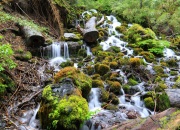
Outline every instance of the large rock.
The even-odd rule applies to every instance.
[[[176,107],[180,107],[180,89],[165,89],[166,92],[169,98],[171,106]]]

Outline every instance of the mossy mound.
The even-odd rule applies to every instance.
[[[151,29],[147,28],[146,29],[141,26],[138,24],[133,24],[133,26],[132,26],[127,30],[126,35],[128,42],[133,43],[134,43],[144,40],[151,39],[155,39],[155,34]]]
[[[111,69],[117,69],[118,67],[118,63],[115,61],[113,61],[109,63]]]
[[[142,61],[140,58],[130,58],[129,61],[129,65],[130,63],[131,67],[139,67],[141,65]]]
[[[155,105],[154,101],[152,97],[148,97],[144,99],[145,106],[150,109],[153,110],[154,110]]]
[[[43,91],[42,95],[42,99],[41,106],[38,113],[40,118],[41,124],[43,129],[52,129],[57,130],[61,129],[65,130],[69,130],[73,129],[74,130],[78,130],[85,119],[87,114],[88,114],[88,104],[86,100],[80,96],[74,95],[67,96],[59,100],[59,98],[53,94],[52,90],[50,86],[46,86]]]
[[[103,107],[104,109],[111,110],[115,110],[113,111],[118,110],[118,106],[108,103],[104,103],[100,106]]]
[[[92,80],[92,87],[95,88],[104,88],[104,85],[102,80]]]
[[[57,83],[61,81],[63,81],[61,80],[67,77],[73,79],[74,86],[75,84],[82,92],[83,97],[87,98],[88,94],[89,95],[92,85],[92,79],[88,76],[74,67],[65,67],[55,74],[54,78],[54,82]]]
[[[155,87],[156,92],[161,92],[168,88],[166,84],[159,82],[161,83],[157,83],[159,84]]]
[[[74,66],[74,62],[69,60],[67,60],[67,61],[60,64],[60,65],[62,68],[70,66]]]
[[[87,55],[87,53],[85,49],[80,49],[78,52],[78,56],[81,57],[85,58]]]
[[[119,100],[117,96],[113,93],[110,93],[109,96],[109,102],[110,100],[112,104],[117,105],[119,104]]]
[[[121,84],[117,81],[108,81],[107,83],[109,84],[110,92],[113,92],[115,94],[120,94]]]
[[[110,67],[108,65],[104,64],[95,64],[94,68],[95,66],[95,72],[101,75],[102,76],[108,72],[110,71]]]
[[[131,78],[129,79],[128,80],[128,85],[129,85],[133,86],[138,84],[139,83],[135,80]]]
[[[166,62],[169,67],[178,67],[178,64],[176,59],[174,58],[170,58],[172,59],[168,59]]]
[[[153,55],[151,52],[146,51],[142,51],[142,53],[141,51],[139,55],[143,56],[147,62],[153,62],[155,59],[154,53]]]

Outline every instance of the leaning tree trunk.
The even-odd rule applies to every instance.
[[[91,17],[87,22],[85,25],[85,28],[84,29],[82,28],[78,25],[77,29],[79,33],[80,32],[83,36],[84,41],[89,42],[87,43],[97,42],[95,41],[99,38],[99,34],[97,29],[96,28],[97,25],[101,23],[102,20],[103,22],[102,18],[99,22],[96,22],[97,17],[96,19],[96,17]]]

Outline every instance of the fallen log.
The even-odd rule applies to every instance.
[[[24,36],[26,40],[26,46],[29,47],[36,48],[42,46],[44,46],[42,47],[46,46],[45,44],[45,40],[42,34],[38,31],[28,26],[24,26],[16,25],[19,27],[20,33],[21,31]]]
[[[78,33],[79,31],[83,36],[84,41],[89,42],[87,43],[97,42],[95,41],[99,38],[99,34],[97,28],[96,30],[96,25],[99,25],[102,21],[101,19],[100,22],[96,22],[97,17],[96,19],[96,17],[91,17],[87,22],[85,25],[84,29],[80,27],[80,25],[77,26]]]

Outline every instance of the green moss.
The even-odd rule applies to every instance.
[[[120,48],[116,46],[112,46],[107,50],[115,53],[119,53],[120,52]]]
[[[134,48],[133,50],[135,51],[133,51],[135,55],[141,54],[140,53],[144,50],[141,48]]]
[[[79,69],[80,68],[84,66],[84,62],[80,61],[80,63],[79,61],[77,65]]]
[[[141,51],[139,55],[143,56],[147,62],[153,62],[155,60],[155,56],[150,52],[146,51],[142,51],[142,53]]]
[[[91,50],[94,55],[97,55],[99,51],[103,51],[102,46],[98,45],[94,47],[91,49]]]
[[[174,58],[170,58],[172,59],[168,59],[166,62],[169,67],[178,67],[178,64],[176,59]]]
[[[69,129],[78,130],[80,128],[80,124],[86,119],[86,115],[88,114],[88,105],[87,101],[83,98],[79,96],[71,95],[73,96],[66,97],[60,100],[57,106],[54,110],[50,112],[49,117],[51,121],[52,119],[52,128],[59,129]]]
[[[110,71],[110,67],[108,65],[102,64],[95,64],[95,72],[101,75],[102,76],[108,72]]]
[[[155,34],[152,30],[148,28],[146,29],[141,26],[137,24],[133,24],[133,26],[132,26],[127,30],[126,34],[127,38],[130,43],[135,43],[143,40],[150,39],[155,39]]]
[[[127,26],[121,25],[122,26],[118,26],[114,29],[117,29],[115,30],[123,34],[125,34],[127,30]]]
[[[170,101],[167,94],[165,92],[161,92],[163,93],[157,94],[156,98],[157,96],[157,110],[162,111],[166,110],[166,109],[170,108]]]
[[[153,68],[157,75],[161,75],[164,74],[164,70],[163,69],[161,66],[154,66]]]
[[[145,106],[150,109],[153,110],[155,106],[154,102],[152,97],[148,97],[144,99]]]
[[[92,80],[92,87],[97,88],[104,88],[104,85],[102,80]]]
[[[152,53],[157,56],[163,56],[163,52],[164,48],[169,47],[170,46],[170,42],[162,40],[148,39],[149,40],[145,40],[137,43],[137,45],[145,51],[148,51]]]
[[[92,75],[94,72],[94,67],[90,65],[89,65],[87,66],[86,67],[84,71],[89,75]]]
[[[84,58],[87,56],[86,50],[84,49],[80,49],[78,52],[78,56],[80,56]]]
[[[108,92],[103,88],[101,88],[100,92],[101,90],[100,99],[102,102],[108,102],[109,96],[109,92]]]
[[[180,88],[180,76],[178,76],[178,78],[175,83],[174,86],[174,88]]]
[[[110,93],[109,96],[109,102],[110,100],[112,104],[117,105],[119,104],[119,99],[114,93]]]
[[[170,74],[173,76],[178,75],[178,72],[176,71],[170,71]]]
[[[130,92],[130,88],[132,88],[127,84],[126,84],[122,86],[125,93],[128,94]]]
[[[129,65],[130,63],[131,67],[139,67],[142,63],[141,59],[139,58],[130,58],[129,61]]]
[[[60,65],[62,68],[70,66],[74,66],[74,62],[69,60],[67,60],[67,61],[60,64]]]
[[[94,80],[99,79],[100,81],[101,77],[99,74],[95,74],[90,77]]]
[[[109,85],[111,93],[112,92],[115,94],[120,94],[121,84],[117,81],[109,81],[107,82]]]
[[[129,79],[128,80],[128,85],[129,85],[133,86],[138,84],[139,83],[135,80],[131,78]]]
[[[109,63],[111,69],[117,69],[118,65],[118,63],[114,61]]]
[[[85,74],[74,67],[66,67],[62,69],[57,73],[56,74],[54,77],[54,79],[55,81],[53,82],[57,83],[63,79],[63,78],[67,77],[73,79],[73,82],[82,92],[83,97],[87,98],[90,92],[92,85],[92,80],[89,76],[85,75]]]
[[[159,82],[161,83],[158,83],[157,87],[154,89],[158,92],[161,92],[168,88],[166,84]]]

